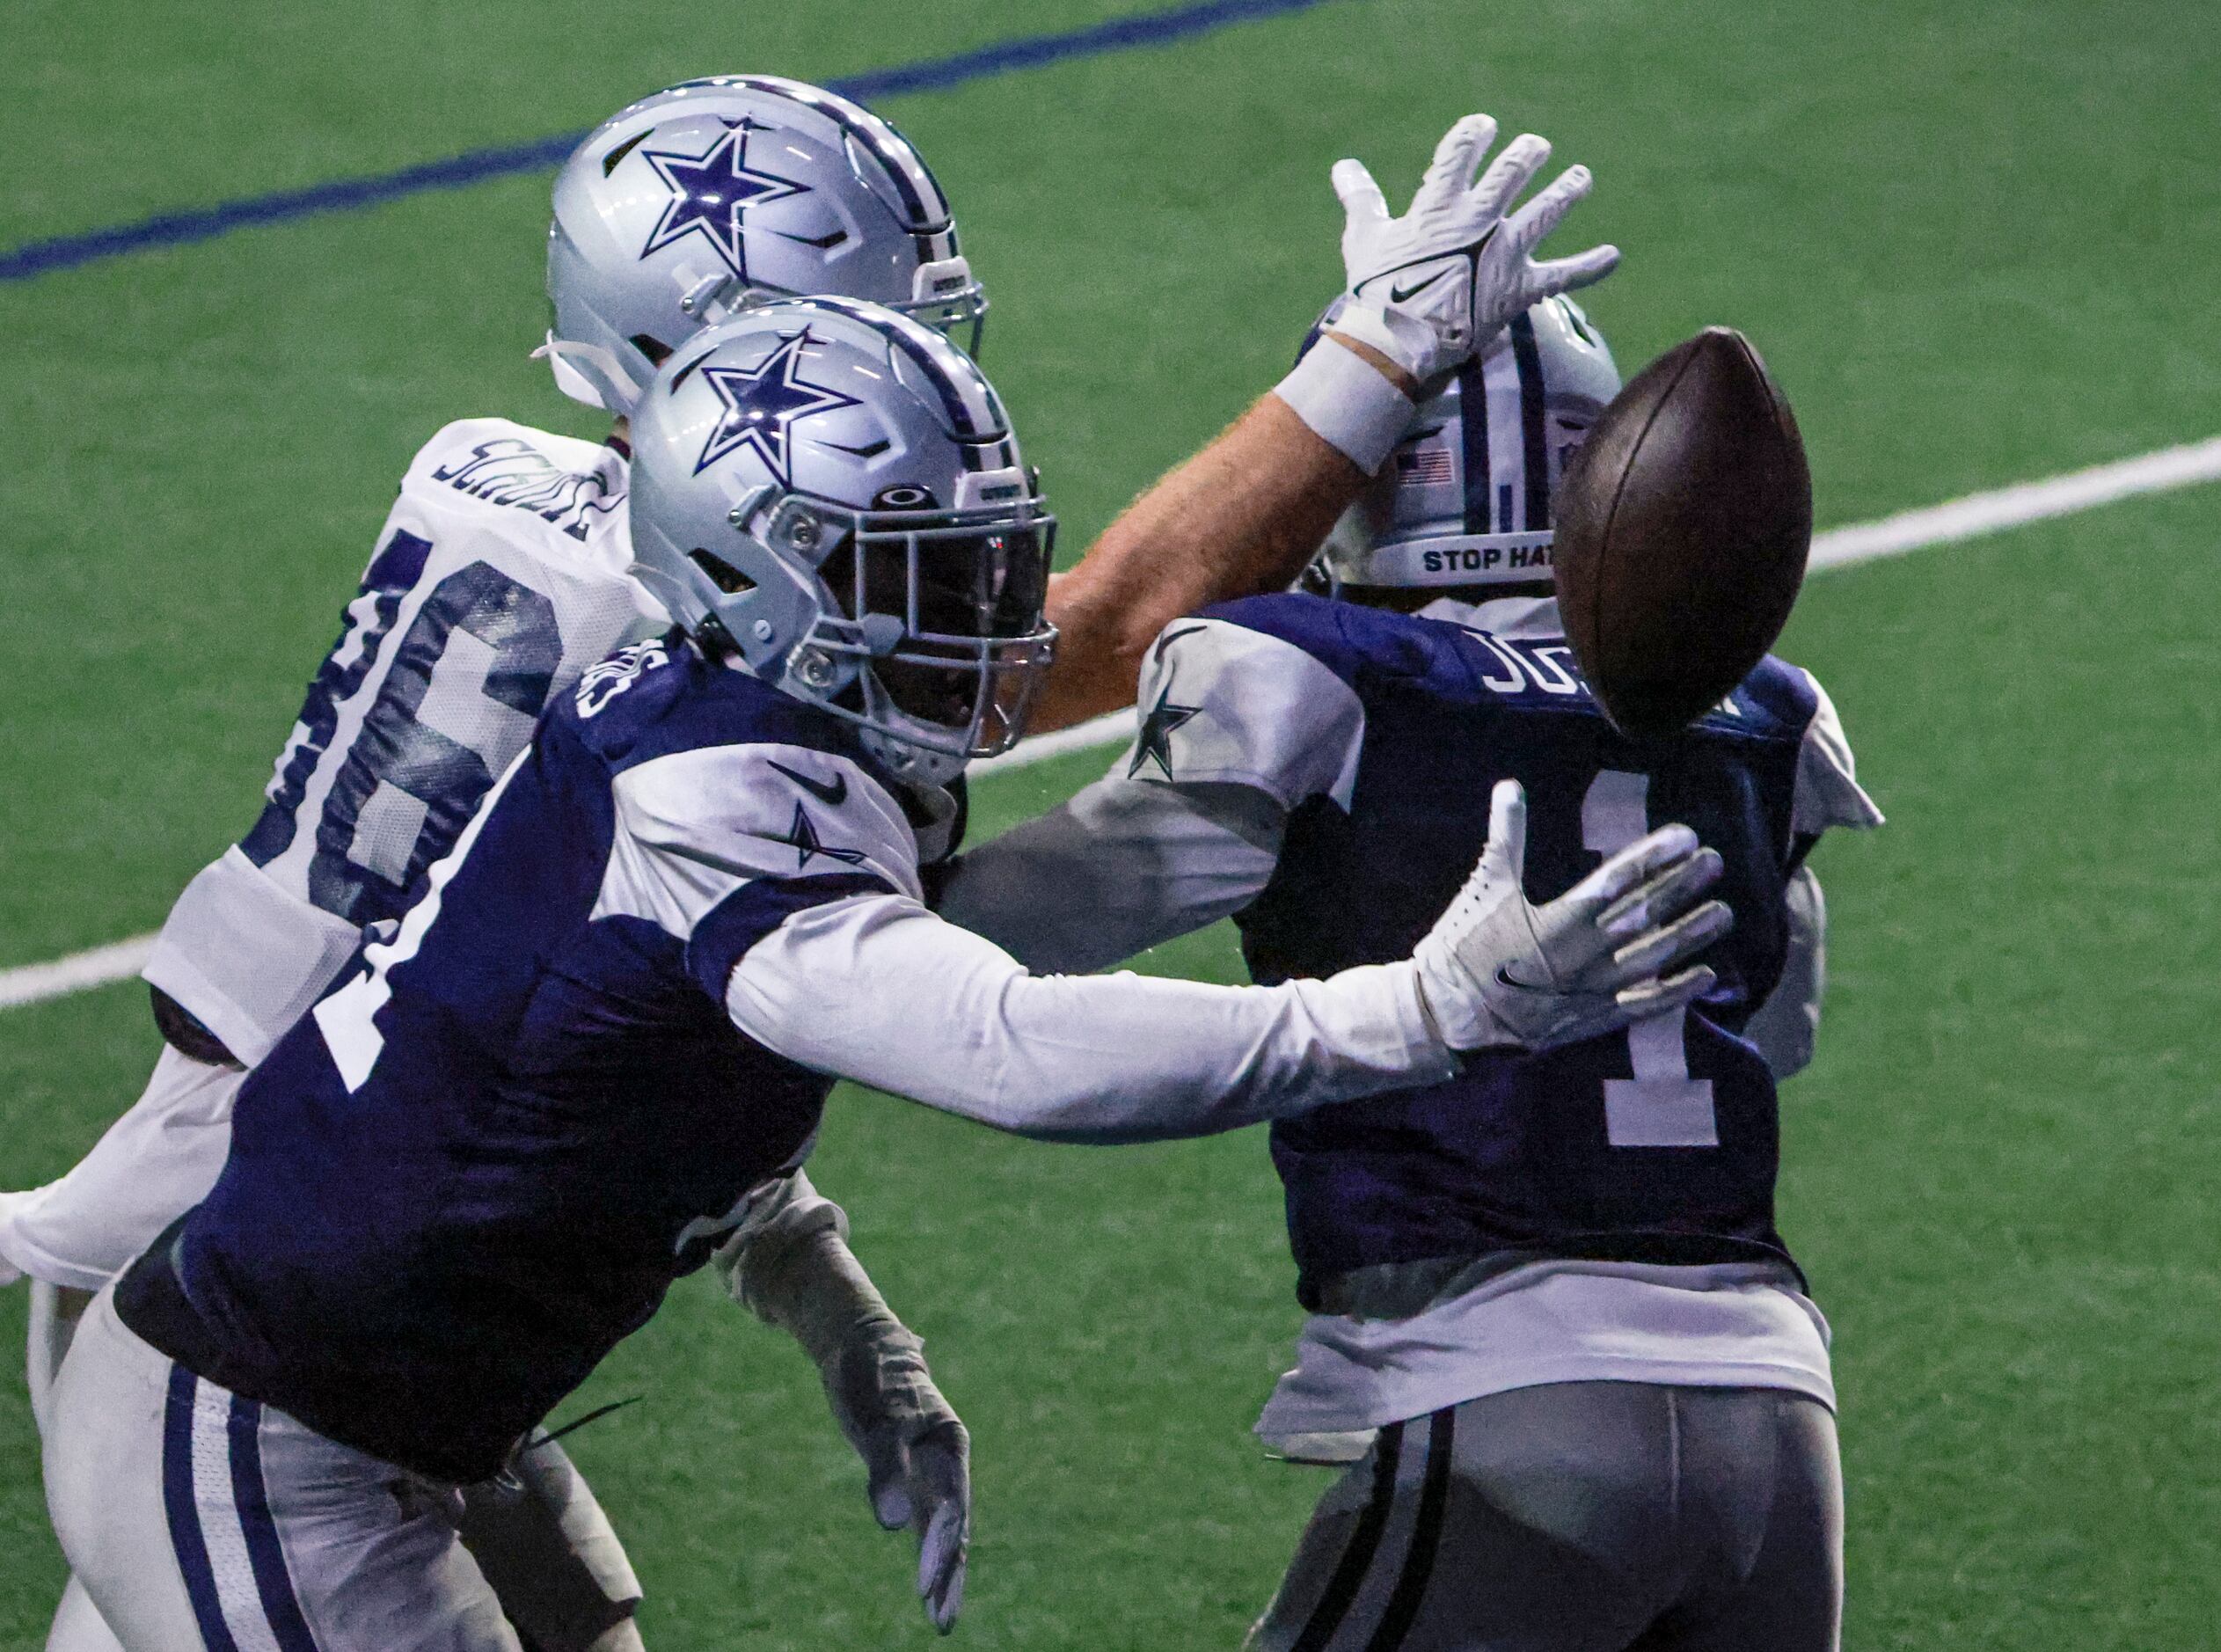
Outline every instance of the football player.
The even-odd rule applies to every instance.
[[[70,1173],[46,1188],[0,1198],[0,1281],[26,1271],[33,1279],[29,1381],[39,1413],[77,1315],[92,1293],[208,1190],[225,1159],[233,1100],[245,1075],[326,987],[374,927],[399,915],[412,884],[445,852],[546,704],[633,630],[661,617],[628,575],[626,407],[668,352],[703,326],[763,298],[824,291],[885,302],[975,345],[987,300],[961,254],[948,201],[910,143],[866,109],[816,88],[772,77],[732,77],[678,85],[621,111],[585,140],[557,179],[547,265],[553,325],[545,351],[566,392],[618,416],[606,442],[590,443],[490,418],[448,425],[413,459],[334,647],[315,676],[252,830],[193,881],[170,913],[146,971],[164,1049],[144,1094]],[[613,1535],[559,1445],[544,1441],[514,1466],[518,1482],[471,1497],[465,1533],[514,1614],[545,1652],[630,1644],[638,1585]],[[844,1373],[829,1389],[844,1427],[870,1463],[875,1504],[894,1512],[902,1433],[940,1403],[898,1323],[879,1305],[840,1350],[816,1349]],[[79,1652],[113,1644],[75,1587],[58,1614],[54,1646]],[[849,1268],[834,1208],[822,1207],[807,1251],[828,1267]]]
[[[1197,1133],[1450,1074],[1465,1049],[1556,1042],[1691,999],[1709,972],[1662,973],[1721,931],[1725,909],[1698,900],[1718,866],[1683,827],[1647,833],[1558,903],[1530,907],[1494,853],[1409,958],[1317,981],[1240,990],[1147,980],[1041,980],[923,907],[918,867],[948,837],[946,788],[968,758],[1008,746],[1051,657],[1043,604],[1052,526],[991,388],[941,336],[885,308],[831,299],[753,309],[676,354],[638,406],[632,523],[638,570],[678,626],[611,655],[558,700],[399,919],[245,1078],[221,1177],[91,1309],[48,1400],[48,1495],[66,1553],[123,1645],[515,1646],[493,1594],[454,1540],[456,1488],[484,1482],[684,1270],[725,1247],[746,1293],[811,1341],[839,1333],[867,1289],[852,1271],[796,1277],[807,1243],[762,1244],[815,1199],[799,1173],[835,1076],[856,1078],[1012,1131],[1087,1141]],[[1450,367],[1551,273],[1531,264],[1502,164],[1467,187],[1486,135],[1472,126],[1441,164],[1458,208],[1402,228],[1408,253],[1450,259],[1457,296],[1416,309],[1391,297],[1356,325]],[[966,1511],[961,1431],[900,1488],[922,1533],[922,1585],[937,1623],[953,1620],[961,1588]],[[1391,382],[1361,351],[1326,343],[1343,360],[1283,389],[1275,457],[1319,479],[1356,468],[1303,417],[1305,386]],[[1378,442],[1388,397],[1337,432]]]
[[[1694,1004],[1550,1049],[1489,1049],[1448,1078],[1276,1122],[1271,1134],[1308,1322],[1259,1431],[1293,1458],[1355,1463],[1324,1498],[1252,1646],[1264,1652],[1397,1648],[1816,1652],[1836,1646],[1840,1598],[1840,1496],[1826,1325],[1773,1222],[1777,1084],[1808,1061],[1819,1014],[1823,903],[1807,855],[1823,830],[1878,824],[1826,694],[1808,674],[1770,656],[1713,713],[1672,740],[1641,744],[1612,730],[1576,673],[1552,593],[1550,497],[1567,460],[1620,384],[1606,345],[1569,299],[1532,309],[1415,414],[1389,465],[1328,541],[1311,590],[1209,608],[1166,629],[1143,673],[1140,736],[1103,781],[954,864],[938,910],[1040,970],[1088,971],[1226,916],[1235,919],[1253,978],[1270,983],[1392,960],[1422,937],[1484,839],[1535,899],[1565,889],[1665,818],[1688,821],[1722,854],[1734,932],[1704,956],[1718,979]]]

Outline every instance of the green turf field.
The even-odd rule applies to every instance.
[[[1546,132],[1600,179],[1567,238],[1618,240],[1629,260],[1589,306],[1629,369],[1706,321],[1749,329],[1799,405],[1826,523],[1844,523],[2220,430],[2221,20],[2143,0],[1635,4],[1634,0],[1337,0],[1301,14],[888,102],[941,174],[996,307],[986,357],[1078,548],[1126,498],[1268,386],[1338,277],[1329,163],[1353,151],[1405,189],[1443,125],[1472,106]],[[2221,1301],[2212,1192],[2221,1186],[2217,596],[2221,491],[2188,492],[1815,580],[1782,649],[1830,683],[1889,829],[1821,852],[1835,921],[1832,994],[1818,1063],[1786,1095],[1783,1221],[1835,1323],[1850,1492],[1850,1647],[2136,1648],[2221,1647]],[[9,382],[0,654],[14,667],[0,730],[0,968],[151,929],[186,877],[240,831],[411,451],[442,421],[482,412],[587,432],[533,362],[546,179],[529,176],[0,285]],[[815,1168],[975,1433],[979,1520],[963,1641],[981,1648],[1230,1648],[1268,1596],[1319,1480],[1262,1459],[1246,1434],[1297,1322],[1261,1136],[1120,1152],[1016,1144],[878,1097],[840,1094]],[[0,74],[0,246],[578,128],[663,81],[744,66],[822,78],[1144,10],[1143,0],[726,8],[554,3],[204,9],[19,0]],[[648,1584],[647,1636],[661,1648],[924,1646],[903,1541],[877,1533],[801,1357],[691,1280],[575,1401],[647,1397],[575,1440]],[[136,1091],[157,1047],[140,989],[126,985],[0,1015],[0,1186],[57,1173]],[[62,1574],[43,1517],[18,1370],[22,1292],[0,1294],[0,1649],[36,1648]],[[1058,798],[1101,764],[1082,757],[988,783],[979,814],[990,830]],[[1232,950],[1216,934],[1162,950],[1151,967],[1231,977]]]

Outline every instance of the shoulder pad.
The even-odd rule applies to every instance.
[[[1138,698],[1140,732],[1122,763],[1125,778],[1180,784],[1238,784],[1263,791],[1289,810],[1312,795],[1327,795],[1346,805],[1354,784],[1365,721],[1363,705],[1348,682],[1315,653],[1274,627],[1246,624],[1216,608],[1167,626],[1144,662]]]
[[[583,673],[575,687],[557,703],[554,715],[580,742],[615,769],[622,770],[677,752],[712,747],[774,744],[818,750],[854,764],[872,776],[873,784],[894,794],[899,785],[865,751],[853,725],[783,693],[749,674],[709,660],[676,628],[662,636],[618,649]]]
[[[601,909],[651,917],[673,933],[684,936],[700,915],[740,881],[804,880],[851,874],[921,900],[914,835],[897,799],[862,764],[813,748],[764,742],[677,750],[632,766],[616,776],[613,791],[621,846],[612,858]],[[624,864],[642,851],[680,870],[653,879],[626,880]],[[700,907],[675,922],[660,903]],[[644,891],[652,910],[639,910]]]
[[[1747,728],[1756,724],[1760,731],[1800,738],[1816,713],[1817,686],[1808,673],[1769,654],[1732,692],[1723,711]]]

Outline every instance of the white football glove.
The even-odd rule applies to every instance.
[[[830,1408],[840,1429],[866,1467],[868,1493],[876,1519],[887,1531],[914,1530],[920,1544],[917,1590],[937,1632],[950,1634],[961,1607],[968,1558],[970,1506],[968,1431],[932,1380],[918,1338],[893,1320],[852,1335],[822,1372]]]
[[[1603,245],[1567,259],[1537,264],[1529,254],[1592,186],[1587,168],[1573,165],[1507,219],[1506,213],[1551,156],[1549,143],[1531,134],[1515,137],[1475,183],[1472,175],[1495,139],[1497,123],[1484,113],[1461,119],[1443,137],[1405,216],[1391,218],[1383,193],[1362,162],[1348,157],[1335,164],[1331,179],[1348,215],[1341,244],[1350,302],[1331,325],[1384,355],[1424,385],[1479,353],[1511,318],[1548,297],[1590,285],[1610,274],[1620,259],[1617,247]]]
[[[1538,1049],[1588,1039],[1686,1005],[1712,988],[1713,970],[1700,965],[1664,978],[1662,973],[1728,933],[1733,920],[1728,908],[1718,900],[1692,904],[1720,875],[1722,860],[1684,825],[1662,827],[1617,853],[1565,895],[1538,908],[1527,901],[1523,887],[1527,812],[1523,787],[1509,779],[1494,787],[1487,844],[1473,874],[1414,954],[1423,1000],[1445,1042],[1457,1050],[1510,1044]]]
[[[887,1530],[913,1529],[920,1544],[917,1590],[937,1631],[950,1633],[961,1606],[968,1557],[970,1506],[968,1432],[932,1378],[920,1341],[893,1312],[845,1242],[845,1216],[798,1170],[757,1192],[745,1218],[714,1258],[733,1297],[764,1320],[793,1335],[816,1365],[835,1422],[866,1468],[866,1490],[875,1518]]]

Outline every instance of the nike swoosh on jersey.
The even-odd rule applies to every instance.
[[[791,779],[829,807],[838,807],[845,801],[848,794],[847,780],[844,775],[836,775],[832,780],[827,781],[792,770],[774,761],[771,761],[768,765]]]

